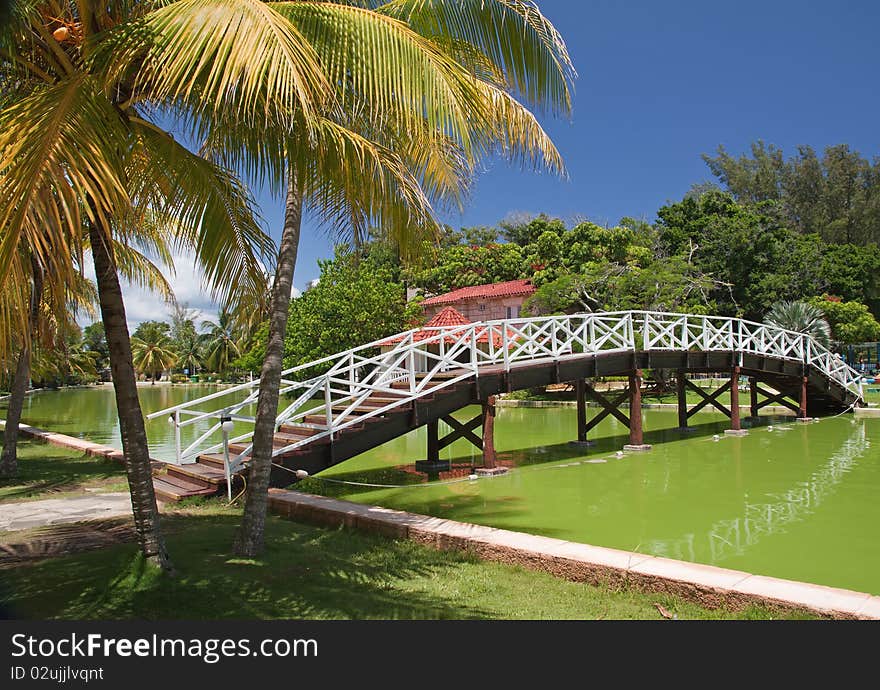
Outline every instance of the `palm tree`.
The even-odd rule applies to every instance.
[[[189,337],[178,344],[178,358],[176,364],[177,368],[185,370],[191,375],[196,374],[202,365],[203,351],[203,346],[200,338],[196,337]]]
[[[773,305],[763,320],[766,324],[808,335],[825,348],[831,348],[831,328],[822,310],[812,305],[802,301],[782,301]]]
[[[567,113],[570,107],[569,79],[575,75],[562,38],[533,3],[483,0],[443,1],[396,0],[386,3],[367,3],[373,10],[336,3],[287,3],[281,10],[316,47],[344,110],[322,112],[323,119],[314,132],[295,131],[278,143],[255,129],[249,142],[251,157],[268,165],[286,185],[284,221],[273,287],[266,354],[262,368],[245,513],[234,547],[239,555],[253,556],[261,552],[281,374],[284,337],[303,212],[310,209],[337,231],[347,232],[357,243],[371,224],[390,227],[406,258],[438,230],[433,214],[422,216],[423,200],[460,203],[481,157],[495,151],[515,160],[562,171],[560,156],[531,113],[510,95],[519,92],[530,102]],[[377,175],[345,167],[349,160],[363,160],[366,152],[400,171],[391,184]],[[408,193],[403,206],[387,194],[396,186]],[[417,184],[399,184],[410,176]]]
[[[27,323],[27,332],[20,342],[4,429],[3,448],[0,457],[0,477],[7,478],[17,475],[17,444],[20,421],[25,397],[31,374],[32,341],[38,335],[40,308],[43,297],[43,269],[35,258],[31,257],[32,268]]]
[[[151,213],[173,233],[175,249],[194,251],[211,288],[220,297],[239,285],[250,292],[265,290],[260,255],[271,248],[247,191],[230,171],[187,150],[148,116],[170,110],[203,124],[221,115],[245,123],[271,116],[274,122],[309,123],[327,88],[313,51],[285,19],[257,0],[217,0],[208,18],[200,2],[106,4],[97,0],[24,0],[14,4],[12,19],[0,28],[0,278],[10,299],[0,300],[0,348],[12,342],[11,333],[27,334],[29,267],[25,254],[33,254],[53,283],[70,285],[75,279],[75,257],[83,250],[82,229],[87,229],[105,326],[134,515],[141,550],[148,561],[170,568],[159,525],[145,430],[137,393],[131,347],[118,274],[123,260],[114,249],[114,237],[136,243],[141,237],[143,219]]]
[[[171,341],[167,336],[159,335],[146,341],[132,336],[131,343],[135,367],[138,372],[151,377],[153,385],[161,375],[163,371],[172,367],[177,360],[177,354],[170,349]]]
[[[68,348],[66,341],[70,334],[79,329],[75,322],[76,316],[81,313],[94,316],[95,289],[92,282],[80,277],[71,285],[59,285],[46,280],[45,270],[32,255],[30,259],[32,274],[26,332],[7,345],[8,350],[17,350],[16,363],[3,434],[3,448],[0,454],[0,476],[9,477],[17,474],[17,443],[20,423],[27,386],[33,375],[41,379],[52,370],[52,376],[59,375],[67,359],[66,354],[59,357],[59,353],[65,353]],[[94,365],[94,360],[84,366]]]
[[[212,370],[219,373],[225,372],[229,367],[231,362],[240,356],[241,352],[234,331],[234,326],[231,314],[225,310],[220,310],[217,323],[207,320],[202,323],[207,328],[205,349],[206,353],[205,363]]]

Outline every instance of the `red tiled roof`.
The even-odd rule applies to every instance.
[[[453,307],[445,307],[430,320],[425,324],[424,328],[433,327],[443,327],[469,325],[471,322]]]
[[[413,334],[413,340],[417,342],[438,336],[437,331],[430,331],[424,329],[433,328],[466,326],[472,323],[453,307],[445,307],[428,322]],[[382,342],[380,346],[387,346],[397,344],[404,341],[407,336],[399,335]],[[488,343],[488,333],[484,332],[476,338],[478,343]],[[497,347],[501,347],[501,336],[494,334],[493,339]],[[457,339],[450,336],[444,338],[445,344],[452,344]],[[511,340],[515,339],[513,332],[508,331]],[[439,339],[434,341],[434,345],[439,343]],[[465,333],[461,332],[459,336]]]
[[[529,279],[524,279],[484,285],[462,288],[451,292],[426,299],[422,302],[423,306],[433,306],[450,304],[466,300],[482,298],[486,299],[525,295],[532,295],[536,290]]]

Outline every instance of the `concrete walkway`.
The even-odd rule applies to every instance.
[[[129,493],[99,493],[93,495],[78,497],[28,501],[13,503],[0,504],[0,531],[13,531],[45,526],[130,515],[132,510]]]

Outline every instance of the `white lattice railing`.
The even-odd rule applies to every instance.
[[[292,424],[314,430],[314,436],[275,449],[274,456],[281,455],[422,397],[479,375],[482,368],[502,366],[507,370],[521,362],[620,351],[719,351],[757,354],[811,365],[862,400],[860,375],[841,359],[804,334],[735,318],[637,311],[502,320],[450,327],[424,329],[418,338],[414,329],[393,338],[400,341],[390,346],[386,338],[282,372],[281,392],[293,401],[279,412],[275,425]],[[216,439],[224,420],[253,425],[255,419],[242,411],[257,402],[259,379],[148,415],[150,419],[169,415],[176,431],[176,463],[194,460],[199,454],[219,452],[227,447]],[[224,442],[246,444],[246,449],[231,460],[238,466],[251,452],[252,429]],[[182,447],[180,429],[207,422],[208,427],[188,446]],[[363,403],[370,397],[394,397],[364,413]]]

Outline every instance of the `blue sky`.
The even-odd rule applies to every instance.
[[[681,199],[691,185],[711,178],[699,155],[713,152],[719,144],[738,154],[759,137],[792,153],[798,144],[809,144],[819,149],[829,144],[848,143],[868,158],[880,154],[880,90],[877,85],[880,63],[876,32],[880,22],[880,2],[865,0],[778,0],[723,2],[712,0],[630,0],[539,0],[540,8],[562,32],[579,74],[575,87],[574,110],[570,121],[542,119],[567,162],[568,181],[512,168],[500,161],[490,162],[479,179],[465,212],[444,217],[452,226],[494,224],[512,212],[547,213],[565,218],[586,217],[600,223],[614,223],[626,214],[650,220],[665,201]],[[332,239],[307,224],[303,234],[295,280],[298,289],[318,274],[317,259],[332,255]],[[273,236],[281,235],[282,202],[261,193],[257,196]],[[201,302],[194,292],[189,302]]]
[[[466,212],[443,218],[452,225],[492,225],[512,212],[547,213],[567,218],[583,215],[599,223],[615,223],[625,214],[650,219],[665,201],[680,199],[693,184],[711,178],[699,155],[713,152],[720,143],[737,154],[758,137],[792,152],[799,143],[819,147],[847,142],[868,158],[880,154],[880,90],[877,85],[880,63],[876,32],[880,25],[880,3],[875,1],[747,0],[726,3],[715,0],[632,0],[539,0],[539,6],[562,33],[579,73],[571,121],[542,119],[570,169],[568,181],[512,168],[499,160],[490,164],[479,179]],[[318,275],[317,258],[332,255],[332,240],[310,227],[304,231],[295,279],[298,288]],[[276,238],[281,224],[281,203],[261,195],[262,209]]]

